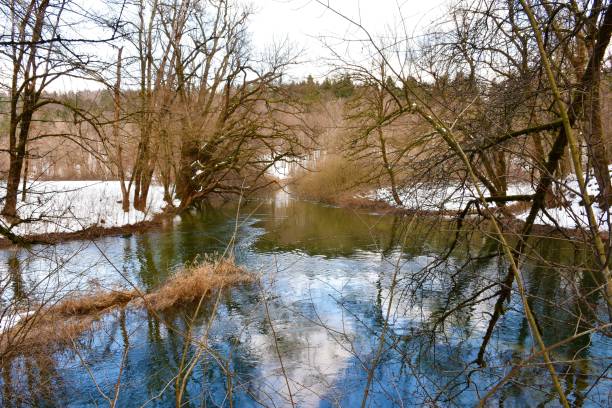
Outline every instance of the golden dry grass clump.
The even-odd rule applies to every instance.
[[[91,314],[95,314],[117,306],[126,304],[138,296],[138,292],[134,290],[130,291],[119,291],[99,292],[84,296],[76,296],[64,299],[49,309],[52,313],[64,316],[71,316]]]
[[[134,291],[111,291],[105,292],[99,291],[85,296],[73,296],[65,298],[54,304],[40,307],[13,327],[0,333],[0,352],[2,356],[13,353],[51,351],[48,346],[60,347],[68,345],[79,335],[90,328],[100,315],[118,306],[125,305],[139,295]]]
[[[159,288],[146,296],[146,300],[147,306],[155,310],[164,310],[182,304],[187,304],[195,301],[208,294],[210,291],[242,283],[253,282],[253,275],[243,268],[236,265],[233,259],[229,258],[223,258],[218,260],[208,260],[204,262],[190,266],[185,267],[170,278]]]
[[[28,352],[49,351],[60,346],[70,345],[73,340],[89,328],[102,314],[110,311],[117,307],[134,304],[133,300],[139,299],[138,305],[157,311],[165,310],[175,306],[188,304],[208,295],[211,291],[234,285],[253,281],[254,276],[235,264],[232,258],[215,260],[208,259],[201,263],[183,267],[153,292],[144,295],[136,290],[126,291],[98,291],[90,295],[68,297],[50,306],[42,306],[14,326],[0,333],[0,356],[4,357],[10,354]]]

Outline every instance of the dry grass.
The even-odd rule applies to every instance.
[[[46,315],[31,319],[27,322],[21,323],[7,333],[3,334],[0,343],[0,354],[5,358],[19,354],[50,354],[60,349],[71,345],[72,341],[91,328],[99,316],[83,316],[63,318],[52,315]]]
[[[100,291],[84,296],[74,296],[66,298],[51,306],[42,307],[36,312],[10,329],[0,333],[0,356],[4,358],[14,354],[49,352],[71,345],[72,341],[84,332],[90,329],[101,315],[116,308],[131,304],[145,306],[156,311],[162,311],[179,305],[188,304],[208,295],[211,291],[234,285],[253,281],[254,276],[235,264],[233,259],[207,260],[201,263],[184,267],[154,291],[142,297],[136,290],[128,291]]]
[[[367,178],[366,168],[358,163],[336,155],[329,155],[320,161],[313,171],[305,172],[294,180],[292,187],[292,191],[302,198],[309,200],[331,204],[339,204],[339,201],[348,199],[356,194],[362,186],[359,181]]]
[[[0,333],[0,355],[4,356],[14,353],[27,353],[46,352],[71,344],[72,340],[90,328],[100,315],[115,308],[126,304],[138,296],[136,291],[111,291],[105,292],[100,291],[86,296],[73,296],[64,299],[53,305],[39,308],[39,310],[23,320],[9,330]]]
[[[202,263],[186,267],[166,281],[160,288],[146,296],[146,300],[147,306],[156,310],[164,310],[182,304],[187,304],[195,301],[208,294],[213,290],[219,289],[229,286],[253,281],[253,275],[242,268],[236,265],[233,259],[221,259],[216,261],[206,261]]]
[[[51,308],[51,313],[61,316],[73,316],[88,315],[100,313],[112,308],[126,304],[138,296],[137,292],[134,290],[125,292],[123,291],[99,292],[94,294],[85,296],[68,298],[60,302]]]

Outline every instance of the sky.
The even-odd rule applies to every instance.
[[[251,2],[255,9],[255,13],[252,17],[250,27],[254,46],[263,47],[275,41],[279,42],[287,38],[296,51],[302,51],[299,58],[303,63],[293,69],[292,75],[299,78],[312,73],[315,78],[324,76],[329,70],[329,66],[324,62],[330,54],[321,40],[326,40],[342,52],[348,51],[339,44],[341,39],[360,39],[364,37],[355,26],[325,7],[322,3],[328,4],[332,8],[364,26],[374,36],[383,36],[396,29],[403,29],[401,22],[405,24],[406,32],[411,36],[418,36],[431,23],[444,15],[449,0],[325,0],[319,2],[314,0],[257,0]],[[355,52],[354,48],[348,53]]]
[[[234,0],[252,6],[253,12],[248,23],[252,44],[255,50],[263,51],[274,43],[287,42],[300,63],[291,67],[286,78],[300,80],[311,74],[320,82],[330,71],[329,58],[331,54],[323,43],[331,44],[335,50],[351,59],[370,58],[360,52],[358,43],[343,40],[364,39],[363,33],[348,21],[326,7],[326,5],[362,25],[375,37],[385,35],[394,30],[404,30],[408,36],[417,36],[422,33],[429,23],[442,17],[446,11],[446,6],[451,0],[266,0]],[[81,89],[98,89],[101,84],[73,78],[61,78],[48,89],[58,91],[65,91]],[[110,51],[99,49],[100,55],[113,60],[116,51],[112,50],[112,54],[106,55]],[[93,3],[83,0],[90,8]]]

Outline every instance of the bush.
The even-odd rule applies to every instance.
[[[328,155],[317,163],[314,169],[307,171],[306,170],[297,176],[292,185],[292,191],[301,198],[321,202],[333,204],[338,204],[347,197],[351,197],[358,193],[361,186],[361,182],[366,176],[366,171],[364,166],[360,166],[358,162],[351,161],[336,155]]]

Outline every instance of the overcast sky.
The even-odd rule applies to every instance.
[[[334,44],[334,49],[354,60],[360,58],[369,58],[359,54],[359,46],[355,47],[355,42],[342,41],[348,39],[355,40],[364,38],[362,33],[353,25],[315,0],[235,0],[253,6],[253,13],[249,22],[249,28],[252,38],[252,44],[256,50],[264,50],[270,43],[288,40],[295,53],[299,53],[299,65],[295,65],[289,72],[289,79],[303,79],[310,73],[319,81],[329,72],[330,66],[325,58],[331,55],[322,42],[322,38],[326,38],[329,43]],[[402,20],[408,36],[418,36],[432,21],[444,16],[448,0],[323,0],[322,2],[344,15],[361,24],[374,36],[381,36],[395,29],[403,31]],[[70,78],[61,78],[50,86],[49,90],[64,91],[80,89],[98,89],[102,85],[94,82]],[[110,53],[107,57],[113,59],[116,51],[99,47],[100,56]],[[83,0],[87,5],[89,0]],[[354,47],[349,48],[348,43]]]
[[[324,58],[330,54],[321,43],[321,36],[326,36],[332,43],[334,38],[349,38],[354,39],[363,38],[356,28],[336,14],[314,0],[259,0],[251,2],[256,11],[251,20],[250,29],[255,47],[263,47],[273,41],[278,41],[288,38],[297,49],[304,50],[301,59],[304,63],[292,71],[293,76],[304,76],[310,73],[319,77],[325,74],[327,69]],[[404,21],[409,35],[418,36],[428,24],[444,15],[448,0],[323,0],[331,7],[361,24],[373,35],[381,35],[400,27],[400,22]]]

